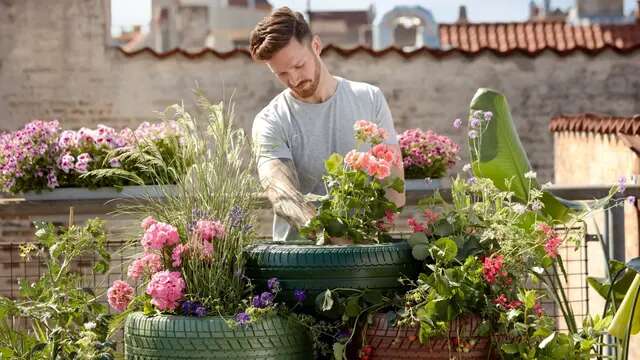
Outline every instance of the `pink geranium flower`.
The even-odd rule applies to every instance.
[[[121,280],[116,280],[110,288],[108,289],[107,294],[108,302],[112,308],[118,311],[122,312],[126,309],[133,298],[134,294],[134,289],[127,283]]]
[[[180,242],[180,238],[177,230],[174,226],[164,223],[158,222],[151,225],[145,232],[141,242],[145,249],[161,250],[164,246],[172,246]]]
[[[185,282],[182,277],[180,272],[161,271],[153,275],[146,289],[146,293],[152,297],[151,303],[158,309],[162,311],[173,311],[178,305],[178,301],[183,297],[186,286]]]

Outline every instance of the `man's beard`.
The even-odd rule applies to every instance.
[[[320,63],[318,59],[314,56],[314,63],[315,67],[314,76],[313,80],[306,80],[301,83],[297,86],[291,89],[297,96],[303,99],[309,98],[315,94],[319,85],[320,75]]]

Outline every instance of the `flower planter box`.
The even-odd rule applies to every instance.
[[[363,245],[329,245],[321,246],[309,245],[263,244],[250,247],[246,250],[247,258],[246,273],[258,288],[264,289],[269,278],[275,277],[279,279],[286,300],[293,301],[293,290],[298,289],[306,290],[307,294],[304,304],[305,308],[313,308],[315,297],[325,289],[344,288],[365,289],[386,291],[391,290],[401,291],[401,285],[397,279],[403,275],[415,279],[420,269],[420,264],[413,258],[410,246],[404,241],[394,243]]]
[[[433,338],[423,345],[419,341],[419,327],[395,327],[389,323],[387,314],[376,314],[373,319],[373,323],[366,328],[366,340],[371,348],[371,353],[367,356],[371,360],[399,360],[410,359],[449,360],[453,359],[482,360],[497,358],[493,356],[489,356],[491,352],[491,339],[487,337],[479,337],[474,335],[481,322],[479,317],[470,317],[454,320],[449,326],[449,336]]]
[[[27,192],[23,194],[24,198],[29,201],[53,201],[86,200],[105,200],[121,198],[125,199],[130,198],[163,197],[164,192],[171,190],[172,185],[166,186],[151,185],[147,186],[126,186],[119,190],[113,187],[92,189],[84,188],[58,188],[50,191],[46,190],[39,193],[33,192]]]
[[[444,183],[444,178],[438,178],[436,179],[428,179],[430,180],[422,179],[405,179],[405,191],[422,191],[439,189],[443,187]]]
[[[278,316],[266,317],[254,323],[233,329],[229,328],[224,317],[206,317],[202,318],[164,315],[149,317],[138,311],[129,315],[126,320],[124,340],[125,344],[125,359],[130,360],[163,360],[186,359],[237,359],[250,360],[254,359],[295,360],[303,360],[312,359],[312,346],[307,331],[299,324]]]

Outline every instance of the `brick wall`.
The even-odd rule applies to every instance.
[[[214,100],[234,95],[239,123],[248,130],[255,114],[282,89],[266,67],[252,62],[247,56],[240,54],[224,60],[208,54],[193,60],[179,54],[160,60],[147,53],[130,58],[105,44],[109,25],[108,0],[64,0],[49,2],[12,0],[0,3],[0,129],[14,129],[34,118],[58,118],[68,127],[90,126],[101,122],[119,126],[131,126],[154,117],[153,112],[182,99],[192,104],[191,91],[197,82]],[[553,177],[553,141],[546,127],[550,117],[557,114],[593,111],[624,115],[640,113],[640,52],[624,56],[608,50],[595,56],[576,53],[562,58],[549,51],[533,58],[515,53],[503,58],[484,52],[470,58],[456,53],[439,60],[428,54],[419,54],[408,59],[392,52],[376,58],[363,51],[346,58],[332,51],[324,54],[325,62],[334,74],[351,79],[369,82],[381,87],[388,99],[398,130],[414,127],[431,128],[454,137],[459,143],[464,141],[463,134],[453,132],[450,126],[452,120],[465,114],[469,101],[478,87],[492,87],[507,94],[524,145],[534,166],[543,180]]]

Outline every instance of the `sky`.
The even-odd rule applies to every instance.
[[[376,7],[376,14],[384,13],[397,5],[420,5],[431,11],[437,22],[453,22],[457,19],[459,5],[466,5],[469,19],[473,22],[489,22],[522,21],[527,19],[529,11],[529,0],[397,0],[269,0],[274,7],[287,6],[299,11],[306,11],[307,2],[310,1],[312,10],[330,10],[365,9],[373,2]],[[112,0],[112,29],[115,34],[119,33],[122,27],[128,28],[135,24],[148,25],[150,18],[151,0]],[[565,9],[571,7],[576,0],[551,0],[552,8],[560,8]],[[625,0],[625,13],[630,13],[636,7],[636,0]],[[544,0],[535,0],[540,6]]]

